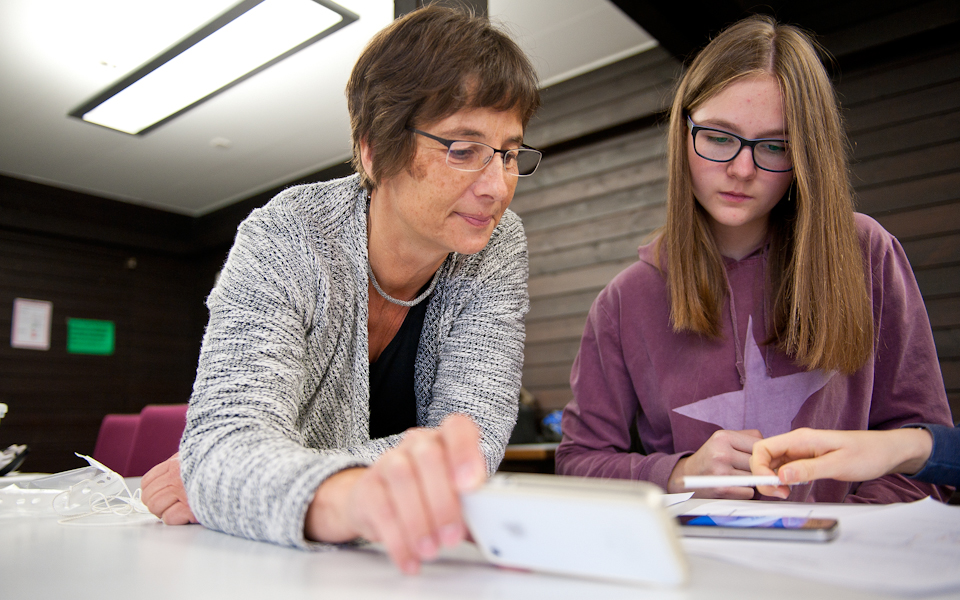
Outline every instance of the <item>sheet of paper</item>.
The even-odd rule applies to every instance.
[[[738,516],[771,516],[833,518],[846,517],[861,513],[887,509],[890,505],[866,504],[851,504],[807,503],[781,502],[770,501],[766,502],[723,500],[715,500],[675,514]]]
[[[687,553],[711,557],[752,567],[874,592],[916,595],[960,590],[960,507],[948,506],[928,498],[914,503],[887,505],[826,505],[785,503],[777,510],[778,504],[764,503],[754,508],[738,502],[720,501],[699,506],[689,514],[731,514],[754,515],[775,514],[795,516],[835,517],[840,521],[840,536],[830,543],[791,542],[694,538],[683,538],[683,545]]]
[[[686,492],[682,493],[666,493],[662,495],[663,507],[669,507],[684,502],[693,496],[694,492]]]
[[[38,350],[50,350],[50,337],[52,310],[52,303],[48,301],[35,300],[22,298],[14,298],[11,334],[11,347]]]

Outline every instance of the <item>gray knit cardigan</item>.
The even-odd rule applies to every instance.
[[[369,465],[400,440],[403,434],[375,440],[369,439],[368,289],[365,209],[367,196],[355,176],[336,181],[290,188],[250,215],[241,227],[217,284],[206,301],[210,312],[180,451],[182,475],[193,512],[204,526],[247,538],[306,548],[316,546],[303,538],[305,513],[317,487],[329,476],[351,466]],[[441,277],[428,305],[415,365],[418,424],[436,427],[448,413],[468,413],[478,424],[489,473],[498,466],[516,418],[523,357],[524,317],[528,309],[526,240],[519,217],[507,210],[485,249],[474,255],[451,254],[441,267]]]

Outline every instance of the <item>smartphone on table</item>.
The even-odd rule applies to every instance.
[[[682,584],[688,578],[688,568],[677,532],[679,528],[663,507],[662,490],[647,482],[599,479],[523,473],[497,473],[481,489],[461,495],[465,519],[474,540],[489,562],[502,566],[634,583],[670,586]]]
[[[839,532],[838,520],[829,518],[762,516],[683,515],[677,517],[682,535],[693,537],[709,537],[772,540],[826,542],[835,538]]]

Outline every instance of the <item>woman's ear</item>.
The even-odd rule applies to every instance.
[[[360,153],[361,163],[368,178],[372,180],[373,163],[372,158],[372,148],[364,137],[360,142]]]

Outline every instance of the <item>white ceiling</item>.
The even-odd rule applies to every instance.
[[[343,90],[351,68],[367,40],[393,19],[393,0],[335,0],[362,17],[358,21],[239,84],[143,136],[129,136],[66,116],[70,111],[233,4],[238,0],[0,0],[0,174],[194,216],[209,212],[350,158],[349,124]],[[607,0],[488,0],[490,18],[501,23],[532,58],[545,87],[656,45],[647,34]]]

